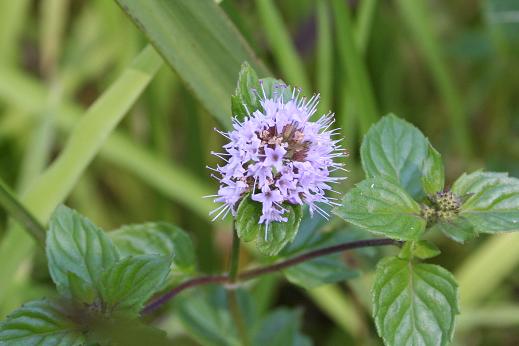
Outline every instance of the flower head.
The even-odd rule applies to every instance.
[[[333,114],[329,113],[314,121],[310,119],[315,112],[320,97],[316,94],[308,100],[293,89],[291,96],[287,97],[286,85],[276,86],[281,91],[268,99],[264,90],[260,102],[262,108],[249,114],[243,121],[233,118],[233,128],[229,133],[219,132],[230,141],[223,147],[224,153],[212,153],[227,163],[214,169],[221,185],[214,201],[224,204],[213,211],[215,219],[230,212],[235,216],[238,202],[245,194],[250,193],[252,200],[262,204],[262,215],[258,223],[267,225],[275,221],[287,221],[284,203],[302,205],[307,204],[312,215],[316,210],[325,217],[329,216],[317,203],[335,205],[335,199],[326,195],[326,191],[333,191],[331,184],[345,178],[331,176],[332,171],[343,170],[342,164],[334,162],[334,158],[342,155],[343,150],[339,145],[339,141],[332,138],[337,130],[331,129],[334,119]]]

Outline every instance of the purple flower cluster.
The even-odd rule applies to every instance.
[[[331,138],[338,129],[330,129],[335,119],[330,112],[313,123],[309,118],[315,113],[319,98],[318,94],[307,100],[294,90],[288,100],[285,93],[276,93],[274,97],[266,98],[264,89],[261,101],[262,109],[251,113],[242,121],[233,118],[233,130],[227,133],[218,131],[230,141],[224,147],[225,153],[212,153],[225,161],[225,165],[217,167],[213,176],[218,179],[221,185],[214,201],[224,203],[212,212],[216,214],[215,219],[220,216],[225,217],[229,211],[235,216],[238,203],[244,195],[250,192],[252,200],[262,203],[262,214],[258,223],[267,225],[275,221],[287,222],[286,209],[282,204],[308,205],[312,215],[316,211],[327,218],[328,214],[315,203],[336,205],[335,198],[326,196],[326,191],[333,191],[330,184],[345,178],[330,176],[333,171],[345,169],[333,159],[344,154],[338,141]],[[282,91],[287,86],[279,85]]]

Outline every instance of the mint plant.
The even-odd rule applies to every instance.
[[[243,282],[280,271],[290,283],[307,289],[352,278],[359,274],[341,259],[339,253],[350,250],[392,246],[401,248],[394,255],[382,258],[379,252],[370,255],[378,260],[372,290],[373,318],[378,333],[386,345],[447,345],[452,339],[459,307],[459,294],[455,278],[447,269],[427,262],[442,253],[429,235],[444,236],[462,244],[484,233],[519,231],[519,180],[506,174],[480,171],[462,175],[451,186],[447,185],[441,155],[418,129],[394,115],[386,115],[367,132],[359,151],[366,178],[338,199],[332,186],[344,180],[343,155],[331,113],[312,121],[319,97],[305,98],[300,91],[274,78],[259,79],[249,64],[244,64],[231,102],[234,128],[229,132],[219,132],[228,139],[223,152],[215,154],[226,163],[213,169],[221,185],[213,200],[221,204],[214,212],[215,218],[231,215],[233,220],[233,241],[228,272],[217,275],[197,274],[194,247],[187,233],[175,226],[163,222],[124,226],[108,233],[66,206],[59,206],[51,216],[45,240],[48,269],[57,291],[56,296],[29,302],[13,312],[0,325],[0,345],[137,345],[150,342],[154,345],[172,344],[164,332],[146,324],[150,314],[175,314],[199,342],[210,345],[311,345],[312,341],[301,332],[302,310],[282,308],[269,312]],[[267,265],[239,271],[240,246],[242,242],[253,242]],[[20,211],[20,221],[35,220],[20,204],[11,203],[12,208]],[[377,238],[366,238],[372,232]]]

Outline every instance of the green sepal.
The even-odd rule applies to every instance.
[[[261,89],[258,77],[254,69],[250,66],[248,62],[244,62],[241,67],[235,92],[231,97],[232,114],[240,121],[253,112],[261,107],[260,103],[259,94]]]
[[[268,225],[258,223],[262,213],[261,203],[256,202],[251,199],[249,194],[243,198],[238,207],[235,223],[237,233],[240,239],[246,242],[256,239],[257,248],[263,254],[269,256],[273,256],[277,254],[290,242],[294,239],[297,234],[303,215],[301,206],[284,203],[281,205],[286,210],[283,216],[289,219],[285,222],[272,222]]]

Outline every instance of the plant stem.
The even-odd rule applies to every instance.
[[[225,284],[245,281],[267,274],[273,273],[304,262],[320,257],[340,252],[367,247],[373,247],[391,245],[400,246],[402,242],[396,240],[385,238],[370,239],[348,242],[311,251],[281,262],[267,266],[249,270],[237,275],[233,281],[230,275],[204,276],[197,277],[186,281],[160,296],[146,306],[142,311],[143,314],[148,314],[154,311],[183,291],[189,288],[212,284]],[[239,245],[236,247],[239,249]]]
[[[229,275],[229,279],[231,283],[235,282],[237,278],[239,261],[240,244],[240,240],[236,231],[233,222],[233,235],[232,248],[230,264]]]
[[[30,212],[14,197],[14,195],[0,178],[0,204],[4,207],[8,214],[20,223],[36,240],[39,245],[44,246],[46,233],[44,228]]]
[[[249,337],[247,331],[244,321],[243,315],[240,308],[237,295],[236,289],[233,287],[228,289],[227,294],[230,313],[234,321],[240,338],[243,345],[246,346],[250,345]],[[236,282],[238,273],[240,246],[240,240],[236,231],[234,221],[233,223],[233,238],[228,281],[232,284]]]

